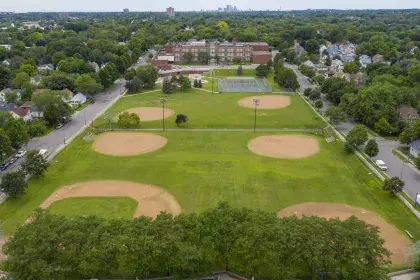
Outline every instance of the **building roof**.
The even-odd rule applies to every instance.
[[[420,139],[417,140],[410,144],[410,147],[417,151],[418,152],[420,152]]]
[[[13,103],[8,103],[0,102],[0,112],[9,112],[13,110],[13,109],[17,107],[17,105]]]
[[[19,107],[23,108],[32,108],[33,105],[32,102],[28,102],[30,101],[26,102]]]
[[[17,108],[12,109],[12,113],[13,112],[16,114],[21,117],[25,117],[29,112],[29,108],[15,107]]]
[[[420,117],[417,111],[417,109],[411,107],[405,106],[403,106],[399,108],[399,111],[400,117],[405,118],[415,117],[419,118]]]

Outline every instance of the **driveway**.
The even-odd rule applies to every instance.
[[[420,171],[415,168],[411,165],[404,164],[399,158],[392,153],[392,150],[398,147],[402,147],[403,145],[396,141],[381,139],[376,139],[380,151],[377,157],[373,157],[373,161],[380,159],[386,162],[388,166],[388,170],[386,173],[391,177],[400,177],[405,183],[404,190],[414,201],[417,193],[420,193]],[[309,87],[314,87],[307,79],[304,75],[299,72],[296,65],[285,64],[286,67],[293,69],[297,76],[302,91]],[[336,129],[345,135],[357,124],[353,121],[349,121],[335,126]],[[323,111],[332,106],[331,102],[327,100],[325,95],[322,93],[322,100],[324,104]]]
[[[67,124],[60,129],[53,130],[50,134],[42,137],[31,139],[30,141],[25,149],[30,150],[48,149],[49,154],[56,150],[57,148],[83,128],[86,124],[91,122],[111,101],[118,97],[124,91],[125,79],[119,79],[108,89],[105,92],[94,95],[95,103],[87,106],[82,110],[75,113],[71,122]],[[9,171],[17,171],[20,167],[20,163],[22,160],[21,158],[5,171],[0,173],[0,178]],[[146,64],[146,57],[141,57],[137,63],[131,68],[137,68],[142,65]],[[1,204],[1,197],[0,202]]]

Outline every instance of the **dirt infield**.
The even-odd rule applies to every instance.
[[[311,202],[309,203],[304,203],[291,206],[281,210],[277,215],[279,217],[292,216],[294,215],[300,217],[304,215],[307,216],[319,216],[327,219],[336,218],[343,220],[347,219],[353,215],[369,224],[379,227],[380,231],[380,235],[385,241],[384,245],[392,254],[391,259],[394,264],[403,264],[404,258],[403,249],[412,243],[394,227],[388,223],[376,214],[368,210],[343,204],[333,203],[321,203]]]
[[[318,140],[314,137],[302,135],[271,135],[267,136],[263,136],[252,139],[248,144],[248,149],[256,154],[271,157],[277,158],[292,159],[302,158],[312,156],[319,152],[319,147]]]
[[[243,107],[252,108],[256,107],[255,106],[253,102],[253,99],[259,99],[260,101],[259,105],[258,105],[257,109],[279,109],[287,107],[291,104],[291,101],[289,96],[274,95],[265,95],[261,96],[255,96],[244,98],[238,101],[238,104]]]
[[[125,111],[126,112],[137,114],[140,118],[140,121],[152,121],[159,120],[163,119],[163,109],[159,107],[139,107],[135,108],[131,108]],[[165,119],[170,117],[174,115],[174,111],[170,109],[166,108],[164,110]]]
[[[93,147],[97,152],[109,155],[116,156],[130,156],[139,155],[152,152],[157,150],[161,148],[166,145],[167,139],[161,136],[156,134],[135,132],[105,132],[96,137],[94,142]]]
[[[136,200],[138,204],[137,208],[133,216],[134,218],[142,216],[156,217],[161,211],[165,211],[177,215],[181,213],[181,207],[173,196],[162,189],[156,186],[123,181],[93,181],[74,184],[69,186],[65,186],[56,191],[41,204],[40,207],[45,208],[49,207],[53,202],[72,197],[129,197]]]

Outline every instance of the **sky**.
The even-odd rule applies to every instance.
[[[99,11],[120,11],[124,8],[128,8],[133,11],[163,11],[166,7],[173,6],[175,11],[210,10],[214,10],[220,7],[224,7],[228,4],[239,7],[237,9],[246,10],[250,9],[257,10],[280,10],[290,10],[294,9],[298,10],[311,9],[397,9],[420,8],[420,0],[352,0],[348,1],[328,0],[300,0],[296,1],[272,0],[214,0],[210,1],[206,0],[160,0],[156,1],[134,0],[107,0],[24,0],[0,0],[0,11],[28,12],[35,11],[47,12],[48,11]]]

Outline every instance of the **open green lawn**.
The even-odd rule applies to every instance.
[[[215,94],[203,91],[192,89],[186,92],[178,91],[172,94],[166,95],[167,101],[166,107],[174,110],[175,114],[171,117],[165,120],[167,128],[177,128],[175,123],[176,115],[181,113],[189,116],[189,128],[253,128],[254,120],[254,110],[251,108],[245,108],[238,105],[238,101],[243,98],[256,95],[257,94],[243,93]],[[324,127],[325,125],[320,118],[313,114],[310,108],[296,94],[290,94],[291,105],[283,109],[269,110],[258,110],[258,128],[274,128],[278,129],[287,128],[313,128]],[[134,95],[128,95],[120,100],[108,111],[111,117],[116,121],[119,114],[126,109],[138,107],[160,107],[160,97],[164,95],[161,91],[147,93]],[[162,126],[162,120],[148,122],[142,122],[140,128],[158,128]],[[99,118],[95,123],[96,126],[106,124],[105,118]]]
[[[285,207],[298,203],[309,202],[337,202],[367,208],[377,213],[398,227],[402,232],[407,229],[415,236],[415,240],[420,239],[420,223],[398,199],[381,190],[379,180],[353,155],[346,155],[342,142],[327,143],[322,137],[318,138],[321,148],[320,152],[313,157],[296,160],[282,160],[255,155],[246,148],[249,140],[265,133],[239,132],[173,132],[159,133],[168,139],[168,143],[164,148],[153,153],[132,157],[114,157],[96,153],[92,147],[92,143],[83,141],[81,136],[73,143],[55,158],[47,174],[43,178],[31,180],[26,195],[17,199],[9,199],[0,206],[0,219],[4,221],[0,226],[8,235],[25,221],[32,211],[60,186],[91,180],[124,180],[157,185],[167,190],[178,200],[184,212],[200,212],[224,200],[237,207],[243,206],[276,212]]]
[[[122,218],[127,219],[132,219],[133,215],[137,206],[137,201],[131,198],[125,197],[76,197],[74,198],[69,198],[54,202],[49,208],[52,213],[67,216],[85,216],[96,215],[108,219]]]

